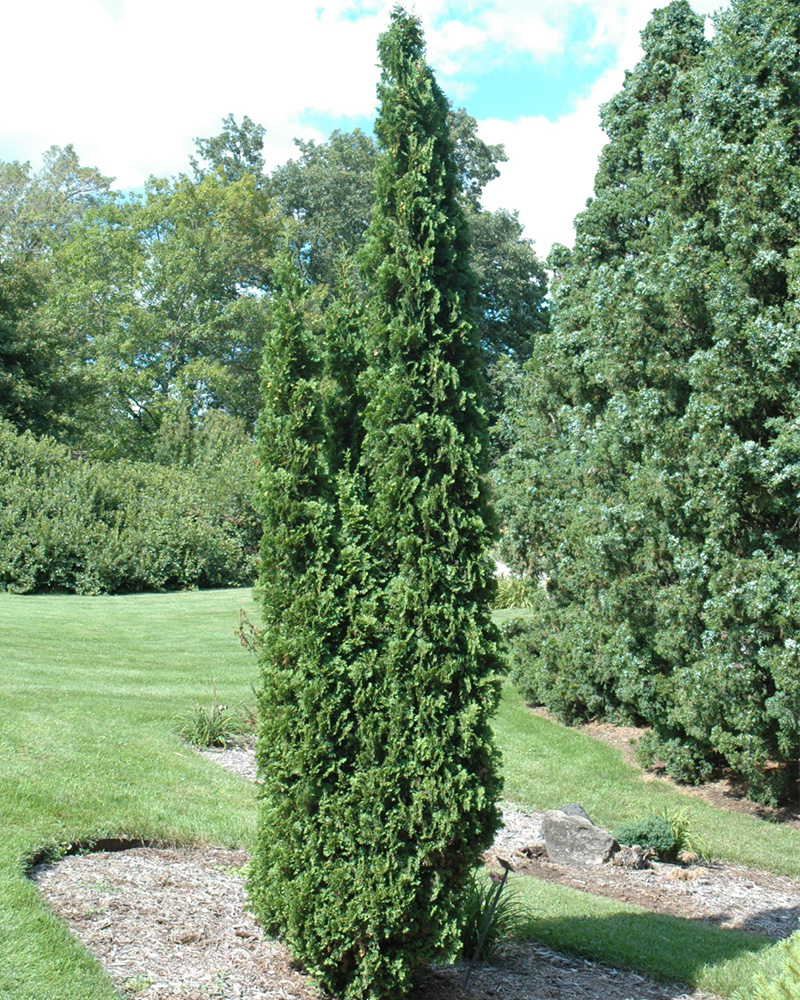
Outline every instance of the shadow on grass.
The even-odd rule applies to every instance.
[[[536,941],[554,949],[574,953],[617,968],[631,969],[664,982],[687,984],[727,996],[749,983],[756,972],[765,970],[768,953],[776,947],[776,941],[760,935],[715,927],[705,921],[640,911],[617,913],[530,917],[519,935],[520,940]]]

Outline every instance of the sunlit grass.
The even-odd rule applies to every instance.
[[[256,664],[235,638],[239,608],[255,611],[248,589],[118,597],[18,596],[0,594],[0,673],[5,710],[0,717],[0,996],[9,1000],[111,1000],[116,996],[106,975],[46,907],[25,874],[26,865],[44,849],[65,850],[71,844],[118,838],[251,847],[255,828],[255,788],[185,747],[175,731],[175,718],[195,704],[209,703],[215,684],[219,701],[232,706],[251,701]],[[531,714],[509,684],[495,726],[504,757],[505,798],[525,809],[543,809],[579,800],[598,823],[609,826],[655,809],[688,807],[715,855],[798,875],[798,833],[745,816],[721,812],[658,781],[648,781],[622,761],[618,750]],[[521,879],[520,890],[532,917],[527,933],[545,942],[665,978],[689,982],[725,994],[770,959],[773,950],[761,939],[651,914],[556,886]]]
[[[21,1000],[91,1000],[115,996],[106,976],[44,907],[34,886],[23,875],[26,862],[45,848],[61,848],[102,838],[125,838],[248,847],[252,844],[255,818],[255,788],[185,747],[174,730],[174,717],[192,704],[209,699],[214,680],[220,697],[232,703],[248,698],[255,665],[234,636],[240,607],[253,607],[249,590],[93,598],[69,596],[23,597],[0,595],[0,653],[5,709],[0,715],[0,813],[4,827],[0,845],[0,996]]]
[[[750,815],[718,809],[662,780],[644,775],[640,770],[624,762],[619,749],[531,713],[513,687],[507,683],[496,722],[496,732],[503,754],[506,799],[528,810],[554,809],[569,802],[579,802],[597,824],[613,830],[622,821],[637,819],[653,812],[688,810],[693,828],[705,838],[712,856],[792,876],[800,876],[800,832]]]

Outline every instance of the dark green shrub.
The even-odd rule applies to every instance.
[[[800,545],[797,528],[800,458],[800,340],[795,336],[800,292],[800,227],[798,223],[800,140],[800,6],[784,1],[736,0],[717,17],[714,38],[705,39],[702,20],[685,0],[676,0],[655,12],[643,35],[644,57],[601,113],[609,139],[600,158],[593,199],[576,221],[575,249],[557,248],[551,257],[555,324],[538,338],[508,419],[514,443],[497,470],[506,560],[513,568],[550,579],[544,613],[529,624],[529,690],[565,718],[623,714],[651,725],[662,738],[659,753],[671,773],[689,781],[703,780],[715,764],[726,765],[749,782],[754,797],[773,800],[798,777],[800,724]]]
[[[37,440],[29,434],[18,434],[10,424],[0,422],[0,588],[21,593],[55,589],[87,594],[250,584],[255,575],[257,523],[253,522],[244,498],[233,493],[229,483],[230,470],[216,475],[146,463],[89,461],[74,457],[68,449],[48,439]]]
[[[663,816],[652,814],[643,818],[620,825],[614,832],[614,837],[622,845],[637,845],[641,847],[653,849],[660,860],[667,861],[676,859],[678,846],[670,821]]]
[[[710,779],[713,773],[713,766],[707,758],[708,748],[688,739],[662,736],[653,731],[647,731],[640,736],[636,749],[636,760],[642,767],[651,768],[658,761],[662,763],[667,774],[680,783],[696,785]]]
[[[619,705],[608,688],[601,687],[589,671],[580,669],[591,651],[581,642],[582,634],[579,624],[573,629],[564,629],[564,617],[581,618],[584,612],[579,608],[571,609],[556,623],[556,610],[548,594],[537,588],[531,594],[531,605],[535,612],[531,619],[512,619],[501,626],[507,649],[507,657],[512,678],[522,693],[532,704],[545,705],[563,722],[571,724],[594,718],[613,715]],[[547,622],[553,623],[553,631],[547,633]]]
[[[258,845],[250,877],[250,898],[265,929],[284,934],[293,954],[334,995],[352,1000],[400,1000],[425,962],[459,955],[462,894],[498,824],[499,765],[490,724],[499,694],[497,639],[489,611],[495,593],[488,552],[495,535],[486,487],[488,436],[482,405],[481,349],[471,318],[477,290],[468,266],[469,237],[459,205],[459,177],[447,124],[448,104],[426,64],[419,21],[396,8],[380,46],[383,69],[377,130],[383,152],[376,178],[377,196],[364,272],[372,294],[360,342],[367,341],[369,368],[353,381],[360,355],[344,332],[355,314],[349,308],[318,323],[314,295],[287,259],[277,268],[271,331],[264,348],[264,408],[259,429],[264,522],[260,587],[264,615],[258,756],[263,785]],[[343,348],[347,361],[333,366],[330,354]]]

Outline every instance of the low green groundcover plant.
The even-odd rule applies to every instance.
[[[654,850],[660,861],[674,861],[681,857],[689,856],[693,858],[709,859],[710,851],[707,841],[697,830],[687,809],[671,810],[666,806],[660,814],[651,813],[641,818],[626,822],[618,826],[615,831],[615,837],[621,844],[648,847]]]
[[[625,845],[637,845],[644,848],[652,849],[660,860],[673,860],[677,855],[677,842],[670,823],[665,817],[652,814],[637,820],[623,824],[615,830],[614,835],[618,842]]]

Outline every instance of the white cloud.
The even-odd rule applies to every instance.
[[[46,145],[73,142],[82,158],[117,176],[121,186],[136,186],[150,173],[172,173],[185,167],[194,136],[215,134],[225,114],[247,115],[267,125],[269,152],[276,160],[290,154],[292,136],[313,131],[301,125],[306,110],[337,115],[370,115],[374,109],[377,76],[375,42],[386,21],[377,13],[354,21],[339,19],[336,5],[326,4],[318,16],[315,2],[300,2],[287,7],[244,0],[228,0],[225,6],[199,5],[191,0],[127,0],[115,16],[94,0],[42,0],[38,3],[8,5],[4,35],[21,43],[7,46],[0,68],[0,89],[16,98],[5,103],[0,120],[0,158],[37,158]]]
[[[528,236],[535,240],[538,253],[544,258],[555,241],[571,246],[574,240],[573,219],[583,208],[592,191],[598,156],[605,140],[598,119],[598,106],[616,91],[616,72],[603,75],[587,98],[579,102],[575,110],[553,122],[542,116],[525,117],[513,122],[491,119],[480,122],[480,135],[488,143],[504,143],[509,160],[502,167],[501,176],[486,188],[483,205],[492,210],[503,207],[517,209]]]
[[[2,22],[7,43],[0,66],[0,90],[7,96],[0,111],[0,159],[37,159],[48,145],[73,142],[82,160],[118,178],[118,187],[138,187],[150,173],[170,175],[186,168],[194,137],[215,135],[226,114],[247,115],[267,127],[265,156],[270,167],[293,155],[292,137],[325,138],[307,123],[309,113],[342,119],[373,115],[378,74],[376,42],[395,0],[295,0],[290,4],[252,0],[229,0],[225,5],[183,0],[31,0],[5,4]],[[513,55],[540,63],[553,53],[562,55],[582,18],[591,28],[592,39],[575,49],[574,59],[589,59],[601,45],[617,53],[616,65],[571,112],[553,122],[539,116],[502,121],[502,109],[481,127],[487,141],[504,141],[511,160],[486,194],[493,204],[517,208],[543,252],[552,240],[570,241],[571,220],[589,195],[602,135],[597,125],[597,106],[621,85],[623,69],[638,59],[638,36],[657,0],[451,0],[418,0],[408,5],[423,19],[430,57],[450,95],[459,100],[480,85],[480,76],[469,73],[482,63]],[[715,0],[694,0],[697,9],[707,10]]]
[[[489,209],[508,208],[518,210],[528,237],[534,239],[540,256],[545,257],[555,241],[570,246],[574,243],[574,219],[592,195],[598,157],[606,139],[599,123],[599,108],[622,87],[625,69],[631,69],[641,57],[640,35],[657,3],[652,0],[587,0],[579,6],[590,9],[597,19],[592,46],[612,45],[617,54],[615,65],[597,80],[588,96],[578,101],[574,108],[553,122],[542,116],[522,117],[513,121],[494,118],[480,122],[480,135],[488,143],[504,143],[509,159],[501,168],[501,176],[486,188],[483,204]],[[718,0],[692,0],[692,6],[698,13],[705,14],[720,7]]]

